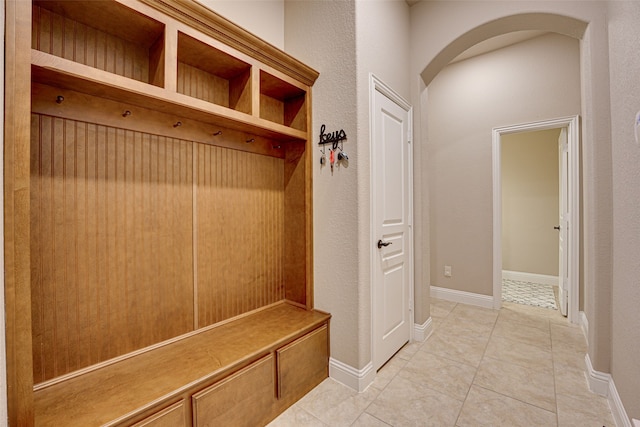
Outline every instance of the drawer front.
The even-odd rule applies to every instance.
[[[171,427],[186,426],[185,415],[185,408],[184,401],[180,401],[135,424],[133,427]]]
[[[315,330],[282,348],[277,351],[278,377],[278,396],[285,405],[292,404],[328,377],[328,331],[327,324]]]
[[[274,357],[269,355],[192,396],[193,412],[193,423],[195,427],[216,426],[242,426],[253,427],[265,424],[272,416],[275,405]]]

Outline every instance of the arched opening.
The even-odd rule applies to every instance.
[[[491,183],[492,174],[491,141],[491,128],[577,114],[581,114],[580,57],[580,48],[577,40],[581,39],[587,27],[585,22],[561,15],[537,13],[529,13],[500,18],[478,26],[460,36],[443,48],[423,70],[421,76],[429,92],[427,107],[422,113],[428,115],[427,124],[430,157],[429,170],[440,169],[428,178],[431,210],[431,284],[438,292],[441,288],[464,292],[475,299],[474,304],[499,308],[499,294],[496,290],[496,284],[501,282],[501,266],[500,251],[492,253],[494,262],[490,262],[492,246],[496,247],[496,236],[490,232],[498,227],[487,218],[495,217],[496,207],[491,205],[492,192]],[[575,57],[569,75],[573,74],[572,88],[573,103],[565,103],[562,107],[545,110],[545,106],[556,102],[527,102],[537,106],[533,109],[521,108],[519,112],[499,116],[499,108],[494,115],[487,114],[482,136],[478,134],[471,136],[460,130],[447,142],[464,148],[433,144],[443,135],[434,133],[434,128],[444,122],[454,126],[464,127],[466,121],[476,121],[473,110],[465,107],[475,97],[491,95],[491,90],[476,92],[469,80],[475,79],[473,75],[467,75],[467,81],[460,97],[450,105],[448,117],[440,111],[444,108],[432,108],[441,97],[430,84],[453,59],[470,47],[494,37],[522,30],[535,30],[564,35],[563,39],[572,40]],[[555,88],[539,86],[528,93],[531,100],[537,96],[552,96],[563,89],[558,82]],[[488,97],[483,101],[487,103],[486,109],[490,109],[493,102],[507,102],[508,96],[495,98]],[[466,226],[468,239],[479,240],[485,243],[463,243]],[[475,262],[480,266],[477,271],[470,272],[463,269]],[[460,281],[468,283],[477,279],[482,285],[461,286]],[[481,211],[478,215],[472,212],[457,214],[463,210],[473,210],[477,208]],[[469,127],[469,131],[481,132],[478,124]],[[454,174],[470,173],[470,177],[459,179]],[[508,84],[523,84],[522,80],[515,79]],[[456,265],[449,263],[449,259],[464,267],[456,269]],[[452,119],[455,109],[460,117]],[[573,307],[576,314],[578,304],[577,300]],[[577,323],[577,314],[570,319]],[[458,252],[455,257],[448,256],[453,252]],[[496,74],[503,76],[507,73],[502,71]],[[455,229],[457,234],[446,234]],[[450,277],[452,265],[454,279]],[[465,200],[470,200],[466,207]],[[476,256],[483,252],[483,257]],[[482,166],[473,165],[480,162]]]
[[[582,39],[588,23],[574,18],[555,14],[543,13],[524,13],[500,18],[478,26],[460,36],[450,43],[436,55],[421,73],[421,78],[427,87],[438,73],[452,60],[466,50],[479,43],[494,37],[518,31],[534,30],[558,33],[578,39]]]
[[[531,3],[511,3],[469,2],[462,8],[446,8],[427,2],[414,13],[415,36],[426,42],[414,48],[414,59],[416,122],[420,124],[415,129],[417,160],[415,170],[420,172],[415,185],[415,192],[421,195],[424,207],[417,203],[422,230],[429,230],[431,225],[429,194],[434,186],[426,177],[430,155],[427,118],[434,112],[427,104],[432,94],[429,85],[451,59],[471,46],[497,35],[513,31],[540,29],[567,35],[580,41],[580,77],[581,115],[579,124],[581,136],[580,156],[581,180],[581,228],[582,238],[580,274],[580,324],[588,340],[588,377],[591,385],[597,384],[597,371],[610,373],[612,360],[613,296],[614,258],[613,254],[614,234],[612,227],[614,220],[614,161],[612,101],[619,102],[620,92],[612,93],[611,66],[610,23],[607,17],[610,7],[607,3],[583,2],[569,4],[565,2],[541,2],[535,5],[541,13],[531,13]],[[429,257],[433,250],[424,232],[426,241],[417,241],[420,254]],[[430,283],[431,265],[427,263],[418,273],[423,283]],[[625,66],[616,63],[619,69],[626,70]]]

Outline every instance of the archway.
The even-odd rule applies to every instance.
[[[571,17],[547,13],[524,13],[496,19],[478,26],[461,35],[442,49],[424,69],[421,73],[421,78],[427,87],[438,73],[454,58],[469,48],[479,43],[494,37],[518,31],[533,30],[558,33],[578,39],[582,39],[588,24],[583,21]]]
[[[534,6],[541,12],[531,14],[531,2],[496,3],[490,2],[470,2],[459,8],[447,8],[425,2],[414,13],[413,22],[416,26],[413,36],[418,40],[431,41],[427,44],[416,43],[414,50],[413,72],[415,76],[413,103],[416,107],[415,139],[423,144],[427,142],[426,101],[429,97],[427,86],[449,61],[469,47],[495,36],[519,30],[543,30],[567,35],[580,40],[580,67],[582,110],[581,130],[582,138],[581,156],[583,207],[582,227],[584,252],[581,270],[584,285],[584,298],[580,304],[582,326],[586,329],[589,345],[589,354],[594,369],[608,372],[612,348],[609,338],[611,327],[611,295],[612,257],[611,253],[612,193],[611,116],[609,78],[609,52],[606,13],[606,4],[591,2],[541,2]],[[416,144],[416,170],[427,169],[429,156],[426,149]],[[419,176],[415,186],[416,193],[420,194],[428,208],[429,183]],[[428,213],[417,202],[422,214],[420,227],[428,231],[430,219]],[[416,241],[420,254],[428,255],[431,250],[427,241]],[[428,263],[416,279],[428,284],[430,267]]]

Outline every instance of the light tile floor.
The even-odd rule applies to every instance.
[[[580,328],[569,324],[557,311],[505,302],[501,310],[497,311],[432,299],[431,312],[435,332],[423,343],[408,343],[379,372],[374,382],[361,394],[329,378],[318,386],[271,423],[268,427],[337,426],[449,426],[453,427],[478,426],[550,426],[611,427],[615,425],[606,399],[590,392],[586,383],[584,358],[586,345]]]

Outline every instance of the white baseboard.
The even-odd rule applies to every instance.
[[[330,358],[329,363],[329,376],[333,379],[359,392],[363,392],[373,381],[375,379],[376,373],[371,362],[361,369],[360,370],[337,360],[333,358]]]
[[[616,424],[619,427],[633,427],[629,417],[627,414],[620,397],[615,386],[614,380],[610,374],[605,373],[594,370],[590,358],[589,353],[585,357],[585,361],[587,368],[587,378],[591,391],[604,397],[607,397],[612,414]]]
[[[581,327],[584,336],[587,343],[587,347],[588,347],[589,339],[588,337],[589,327],[588,319],[585,312],[580,310],[579,315],[579,324]]]
[[[627,414],[620,397],[615,386],[614,382],[612,378],[610,382],[610,387],[609,394],[608,398],[610,407],[615,421],[618,427],[632,427],[631,421]]]
[[[587,378],[590,390],[595,393],[604,397],[608,397],[609,391],[609,384],[611,380],[610,374],[604,373],[594,370],[591,363],[589,354],[585,354],[585,362],[587,369]]]
[[[633,422],[633,426],[636,427],[640,427],[640,420],[634,419],[631,421]]]
[[[462,291],[433,286],[431,286],[430,291],[431,297],[444,300],[487,308],[493,309],[494,307],[493,297],[485,295],[478,294]]]
[[[414,341],[423,342],[433,333],[433,327],[432,318],[430,317],[422,324],[414,324],[414,330],[413,337]]]
[[[559,277],[555,276],[532,273],[520,272],[504,270],[503,269],[502,274],[503,279],[522,281],[558,286],[559,282]]]

